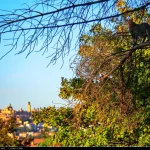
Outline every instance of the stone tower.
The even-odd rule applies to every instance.
[[[29,101],[28,103],[27,110],[30,114],[31,112],[31,105]]]

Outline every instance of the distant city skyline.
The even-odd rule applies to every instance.
[[[34,108],[37,109],[39,108],[33,107],[32,107],[30,102],[28,101],[26,105],[26,108],[24,109],[21,107],[17,110],[18,109],[14,109],[14,108],[13,104],[12,103],[8,104],[4,107],[2,109],[0,106],[0,110],[7,108],[5,107],[10,107],[10,105],[13,109],[13,110],[16,110],[17,111],[21,109],[25,111],[28,111],[29,113],[29,109],[31,109],[30,111],[32,111]],[[30,104],[30,108],[29,107],[29,102]],[[41,107],[39,107],[40,110]]]
[[[31,54],[27,59],[25,59],[27,52],[15,56],[16,51],[12,51],[0,61],[0,108],[4,108],[11,103],[15,110],[19,110],[21,108],[26,111],[27,107],[27,102],[29,101],[31,102],[31,106],[37,108],[51,106],[55,106],[57,107],[61,105],[60,103],[65,104],[65,101],[64,101],[58,97],[61,80],[61,77],[69,78],[73,78],[73,73],[69,66],[69,58],[75,54],[75,52],[70,52],[70,55],[65,58],[63,67],[60,69],[63,63],[60,58],[54,65],[50,65],[47,69],[46,67],[50,61],[46,57],[47,55],[42,56],[41,52]],[[30,6],[34,0],[0,0],[0,10],[9,10],[11,11],[16,8],[25,8],[25,5],[20,4],[26,3]],[[5,41],[3,39],[0,44],[0,57],[9,50],[5,45]],[[7,13],[6,11],[2,13]],[[19,49],[19,44],[18,47]]]

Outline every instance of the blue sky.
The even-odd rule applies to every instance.
[[[55,65],[51,65],[47,68],[45,67],[49,64],[49,59],[47,59],[45,55],[43,56],[42,57],[42,53],[35,53],[31,54],[26,60],[26,54],[24,53],[16,56],[14,51],[13,51],[1,60],[0,61],[0,108],[4,108],[5,107],[11,103],[14,109],[17,110],[21,108],[25,110],[27,109],[27,104],[29,100],[31,103],[32,108],[44,107],[56,105],[54,106],[61,106],[53,103],[66,103],[58,97],[60,84],[61,80],[61,77],[71,78],[73,77],[73,73],[71,69],[69,67],[69,58],[75,53],[71,51],[70,55],[65,58],[65,60],[63,68],[61,69],[62,62],[60,58]],[[22,5],[25,1],[28,5],[32,4],[33,0],[0,0],[0,9],[7,10],[11,10],[17,8],[21,8],[24,6]],[[3,43],[0,43],[0,57],[5,51],[9,50],[8,48],[3,45]]]

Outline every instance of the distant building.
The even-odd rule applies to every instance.
[[[37,130],[37,125],[32,123],[28,123],[30,124],[26,124],[26,127],[28,131],[31,131],[36,132]]]
[[[33,136],[34,132],[27,132],[27,136]]]
[[[23,132],[19,134],[19,137],[26,138],[27,137],[27,133],[25,132]]]
[[[30,117],[31,119],[31,106],[30,102],[28,102],[27,109],[29,111],[26,111],[22,110],[22,108],[18,111],[13,110],[13,106],[12,108],[11,104],[5,108],[0,111],[0,118],[4,119],[2,120],[7,120],[11,118],[11,117],[15,117],[17,120],[17,122],[29,120],[31,121]]]
[[[24,124],[25,125],[29,124],[29,121],[25,121]]]
[[[22,120],[18,117],[16,117],[16,120],[18,124],[22,124]]]
[[[42,134],[38,132],[34,132],[33,135],[35,137],[40,136]]]
[[[12,107],[10,103],[9,108],[7,105],[6,108],[2,109],[1,112],[3,114],[10,114],[10,115],[14,113],[13,107]]]
[[[15,111],[14,111],[12,106],[11,105],[10,103],[9,108],[7,105],[6,108],[2,109],[0,113],[0,118],[2,118],[4,120],[8,120],[9,118],[14,116]]]
[[[29,101],[28,104],[27,109],[28,113],[31,113],[31,105]]]
[[[31,115],[32,114],[27,111],[25,111],[21,109],[20,110],[15,112],[14,117],[16,118],[20,118],[21,121],[22,119],[23,122],[28,120],[30,117]],[[18,119],[18,120],[19,120],[19,119]]]

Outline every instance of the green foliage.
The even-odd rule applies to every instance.
[[[65,78],[63,77],[61,78],[62,82],[61,80],[61,85],[59,97],[63,99],[67,99],[72,98],[75,100],[76,100],[80,99],[81,101],[81,95],[82,91],[83,81],[81,78],[76,78],[76,77],[72,79],[68,80]]]
[[[0,146],[22,146],[21,142],[17,140],[14,136],[14,131],[15,131],[17,127],[16,120],[15,118],[10,118],[10,119],[5,121],[1,119],[0,120]]]
[[[65,147],[80,146],[88,146],[92,147],[93,146],[150,146],[149,137],[150,127],[144,123],[141,123],[141,118],[142,116],[137,113],[135,118],[135,115],[130,117],[131,118],[126,118],[129,116],[125,116],[121,118],[117,118],[116,114],[112,117],[111,115],[110,117],[106,119],[106,124],[102,123],[101,125],[84,128],[73,129],[69,128],[62,127],[53,137],[46,138],[44,142],[43,142],[38,146],[61,146]],[[136,120],[137,122],[134,121]]]
[[[72,108],[67,107],[69,108],[67,108],[61,107],[57,109],[54,107],[47,107],[46,109],[46,107],[42,109],[38,112],[34,112],[32,115],[33,119],[33,121],[37,123],[37,124],[41,122],[45,123],[45,125],[49,126],[53,126],[58,128],[64,126],[68,126],[72,123],[69,121],[67,121],[73,117],[72,114],[73,111]]]
[[[44,142],[39,143],[38,146],[39,147],[49,147],[51,144],[53,140],[53,138],[51,137],[47,138],[45,138]]]
[[[77,77],[70,79],[62,78],[61,82],[60,95],[59,93],[60,98],[68,100],[71,99],[78,103],[76,103],[73,108],[65,108],[55,109],[54,107],[46,108],[39,112],[34,114],[33,117],[36,122],[43,122],[56,127],[60,130],[52,137],[48,137],[38,146],[118,146],[150,146],[150,71],[150,53],[149,48],[145,49],[137,50],[125,61],[117,71],[112,74],[103,80],[99,79],[100,75],[106,75],[114,71],[112,71],[126,55],[126,53],[131,49],[131,37],[123,35],[122,33],[128,32],[125,21],[120,23],[118,19],[112,19],[112,23],[115,24],[115,31],[105,28],[100,24],[96,24],[92,26],[90,32],[81,36],[80,40],[81,44],[78,53],[81,58],[77,63],[76,72]],[[149,19],[146,10],[142,11],[138,11],[135,13],[124,14],[123,16],[124,20],[129,17],[136,21],[136,23],[140,23],[143,19],[141,13],[148,23]],[[116,5],[117,10],[122,13],[123,12],[131,9],[124,0],[119,0]],[[110,60],[106,62],[108,56]],[[121,35],[117,34],[121,33]]]
[[[70,79],[62,78],[60,92],[59,96],[64,99],[72,99],[80,101],[81,103],[76,104],[70,113],[70,114],[75,114],[75,116],[68,118],[67,122],[67,126],[64,125],[64,120],[63,115],[66,113],[61,114],[60,111],[55,109],[54,113],[50,112],[48,116],[51,114],[51,119],[46,119],[42,122],[50,122],[53,117],[53,121],[49,124],[59,127],[59,132],[55,133],[53,137],[46,138],[44,142],[38,146],[65,146],[69,147],[74,146],[150,146],[150,138],[149,134],[150,130],[150,110],[149,103],[150,99],[149,90],[150,86],[149,65],[149,59],[150,57],[149,52],[145,51],[139,52],[138,50],[133,56],[133,60],[130,67],[135,67],[133,72],[129,67],[124,65],[124,70],[125,80],[128,81],[126,85],[126,89],[130,91],[130,95],[133,96],[132,110],[127,114],[120,114],[120,109],[118,104],[120,91],[118,82],[118,77],[114,76],[111,80],[107,80],[107,86],[102,90],[101,97],[98,97],[98,100],[91,97],[92,89],[95,95],[98,94],[94,91],[97,90],[98,92],[98,83],[94,82],[90,83],[91,88],[83,95],[84,88],[86,83],[84,79],[80,78],[76,78]],[[92,55],[87,55],[91,57],[90,61],[95,61]],[[124,50],[120,47],[119,52]],[[132,76],[132,81],[128,75]],[[126,101],[129,101],[128,97],[126,97]],[[82,56],[85,56],[83,51]],[[114,91],[111,94],[110,91]],[[59,113],[59,116],[55,115]],[[63,119],[58,119],[62,117]],[[46,118],[46,116],[42,118]],[[59,122],[55,121],[59,120]]]

